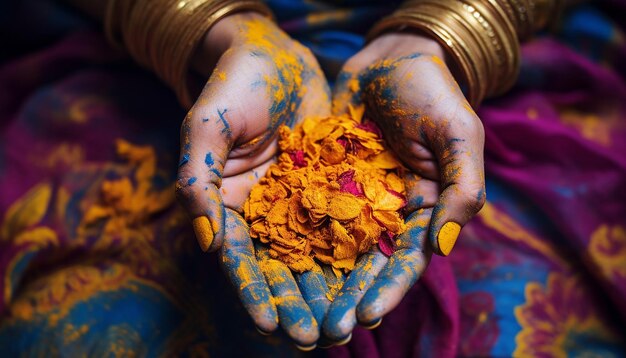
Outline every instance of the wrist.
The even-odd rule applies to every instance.
[[[248,21],[260,19],[267,21],[267,16],[254,11],[246,11],[232,14],[225,17],[216,22],[207,32],[190,59],[190,68],[202,76],[207,77],[211,74],[220,57],[229,49],[241,34],[242,24]]]
[[[475,107],[487,96],[493,96],[504,92],[514,83],[519,70],[520,50],[515,27],[509,18],[511,7],[503,8],[503,4],[491,1],[486,2],[477,0],[457,1],[422,0],[418,1],[408,1],[391,15],[376,23],[369,33],[369,39],[391,30],[404,29],[409,28],[431,36],[443,46],[454,62],[453,71],[460,75],[456,77],[465,86],[468,100]]]
[[[397,31],[384,33],[372,40],[367,46],[375,49],[375,52],[388,54],[389,57],[399,57],[417,53],[434,56],[444,59],[447,57],[446,52],[439,42],[426,35],[411,31]]]

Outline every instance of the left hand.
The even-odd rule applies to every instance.
[[[240,210],[253,185],[265,174],[272,162],[277,148],[277,129],[283,124],[291,126],[306,117],[327,116],[330,112],[330,98],[325,78],[313,54],[306,48],[288,36],[274,22],[255,12],[238,12],[222,19],[211,28],[192,59],[192,64],[196,72],[210,78],[182,125],[181,156],[178,177],[177,193],[184,207],[191,216],[199,243],[204,251],[218,251],[226,273],[259,331],[269,333],[281,326],[294,343],[304,349],[313,349],[319,337],[319,325],[329,303],[326,297],[327,288],[322,269],[302,275],[293,275],[286,265],[270,257],[263,245],[255,245],[250,237],[248,226],[237,210]]]
[[[432,252],[445,256],[449,254],[463,225],[480,210],[485,200],[483,157],[484,133],[481,122],[466,100],[444,61],[444,51],[438,43],[424,36],[408,33],[389,33],[378,37],[348,61],[338,78],[333,95],[333,113],[338,114],[345,113],[349,104],[355,105],[366,104],[366,115],[377,122],[383,131],[388,145],[412,172],[407,175],[407,231],[398,237],[396,251],[389,259],[376,248],[362,257],[330,307],[323,325],[323,334],[335,341],[346,340],[357,322],[368,327],[377,326],[383,316],[396,306],[426,268]]]

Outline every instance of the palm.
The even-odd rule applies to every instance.
[[[198,137],[198,141],[209,142],[213,139],[217,128],[219,134],[227,138],[226,144],[233,146],[228,153],[223,171],[222,192],[225,206],[235,209],[239,209],[247,197],[251,188],[266,171],[277,150],[276,134],[279,126],[284,125],[292,126],[307,116],[323,115],[328,108],[326,83],[310,54],[306,52],[299,54],[295,52],[289,59],[289,64],[280,67],[273,59],[267,49],[262,50],[249,45],[244,45],[225,54],[221,59],[204,92],[207,103],[214,103],[213,108],[202,107],[202,111],[208,111],[206,126],[193,134]],[[305,81],[309,87],[308,92],[298,85],[303,76],[308,76]],[[317,102],[321,106],[313,106],[311,102]]]

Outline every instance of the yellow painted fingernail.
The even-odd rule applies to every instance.
[[[192,225],[197,239],[200,246],[202,250],[206,252],[209,248],[214,239],[214,235],[208,218],[204,216],[195,218],[192,222]]]
[[[308,346],[302,346],[297,344],[293,344],[301,351],[306,352],[311,351],[317,347],[317,345],[315,344]]]
[[[461,227],[458,223],[452,222],[448,222],[443,225],[438,234],[437,239],[438,245],[441,252],[444,256],[448,256],[452,250],[456,242],[461,229]]]
[[[372,324],[368,326],[364,326],[364,328],[368,330],[372,330],[378,327],[382,322],[382,318],[380,318]]]
[[[271,332],[269,332],[265,331],[257,326],[255,326],[255,327],[259,334],[264,335],[262,336],[267,336],[271,335]]]
[[[344,345],[350,342],[352,338],[352,333],[350,333],[347,337],[336,343],[335,345],[338,346]]]

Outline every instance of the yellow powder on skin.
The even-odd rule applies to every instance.
[[[250,225],[250,236],[269,246],[269,256],[284,263],[293,271],[300,272],[312,270],[317,262],[328,265],[346,273],[352,270],[359,255],[366,253],[383,237],[393,238],[407,229],[399,212],[406,203],[404,182],[401,178],[404,168],[385,146],[378,129],[372,122],[362,120],[363,110],[351,108],[349,115],[320,118],[309,118],[293,130],[283,125],[279,131],[279,146],[282,152],[266,174],[252,190],[244,206],[245,218]]]

